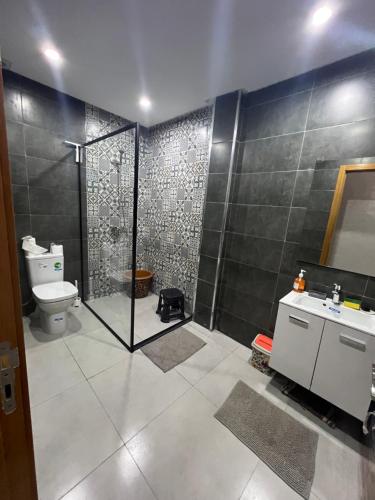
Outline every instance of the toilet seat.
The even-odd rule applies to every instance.
[[[72,283],[65,281],[55,282],[47,283],[35,286],[31,289],[36,300],[41,303],[48,303],[57,302],[73,298],[78,295],[78,290]]]

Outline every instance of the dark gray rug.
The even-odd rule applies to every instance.
[[[180,327],[145,346],[141,348],[142,352],[155,364],[164,372],[168,371],[184,361],[194,354],[206,344],[203,340],[184,328]]]
[[[265,463],[287,484],[304,498],[309,498],[315,470],[315,461],[318,439],[318,434],[303,425],[270,402],[243,382],[239,381],[215,416],[224,425]]]

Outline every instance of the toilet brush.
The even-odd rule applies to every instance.
[[[81,299],[77,294],[77,296],[74,301],[74,307],[80,307],[81,303]],[[79,281],[75,280],[75,286],[78,290],[78,282]]]

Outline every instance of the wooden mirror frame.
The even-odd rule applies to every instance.
[[[364,171],[375,171],[375,162],[370,164],[365,164],[343,165],[340,166],[339,172],[336,184],[334,197],[332,203],[327,226],[323,244],[319,263],[322,265],[327,265],[327,262],[337,220],[340,212],[345,185],[348,173]]]

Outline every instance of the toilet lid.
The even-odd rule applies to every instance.
[[[61,282],[55,282],[38,285],[33,287],[32,291],[35,297],[39,302],[46,303],[59,301],[64,300],[75,297],[78,293],[78,289],[70,282],[63,281]]]

